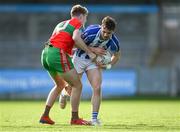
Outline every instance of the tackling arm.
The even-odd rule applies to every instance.
[[[96,57],[96,56],[87,46],[84,42],[81,37],[81,35],[78,29],[77,29],[73,32],[73,36],[72,37],[75,42],[75,45],[79,48],[85,51],[89,56],[93,61]]]
[[[106,50],[102,48],[98,47],[93,47],[89,46],[88,48],[93,52],[96,54],[102,56],[100,55],[105,55],[106,54]]]

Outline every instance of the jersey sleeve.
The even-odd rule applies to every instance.
[[[111,41],[111,46],[110,50],[113,52],[119,52],[120,50],[120,43],[116,36],[114,35],[113,34]]]
[[[82,32],[81,37],[88,46],[90,43],[92,43],[95,38],[97,34],[100,29],[100,26],[98,25],[91,25],[89,26]]]
[[[88,34],[88,32],[82,32],[81,37],[86,44],[89,43]]]

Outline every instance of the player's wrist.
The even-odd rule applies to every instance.
[[[94,61],[96,58],[96,54],[92,52],[89,52],[87,53],[90,58],[90,59]]]
[[[106,67],[106,69],[111,69],[112,65],[113,64],[107,64]]]

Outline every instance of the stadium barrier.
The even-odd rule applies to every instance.
[[[53,86],[53,82],[52,81],[46,72],[42,70],[0,70],[0,98],[15,99],[13,98],[24,99],[39,99],[46,98],[49,92]],[[124,96],[130,96],[135,95],[137,87],[136,88],[137,79],[136,72],[133,70],[122,70],[120,71],[105,71],[103,74],[103,81],[102,86],[103,98],[108,98]],[[83,99],[87,99],[91,97],[91,95],[92,91],[88,81],[84,75],[82,79],[83,86],[82,97]]]

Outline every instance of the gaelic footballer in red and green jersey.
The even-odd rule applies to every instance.
[[[65,21],[62,22],[58,24],[54,30],[53,34],[52,35],[49,40],[50,42],[54,47],[62,49],[67,53],[71,55],[72,53],[72,49],[74,45],[74,40],[72,39],[73,31],[76,29],[80,29],[82,26],[81,22],[76,18],[72,18],[72,19]]]
[[[72,48],[74,47],[74,43],[75,43],[72,37],[74,30],[79,29],[80,29],[82,25],[80,21],[76,18],[72,18],[72,19],[65,21],[59,23],[54,30],[53,34],[52,35],[49,40],[50,45],[53,45],[45,48],[42,53],[41,61],[45,69],[49,71],[49,73],[53,75],[57,70],[59,73],[63,73],[68,71],[74,68],[71,57],[69,55],[73,54],[72,53]]]

